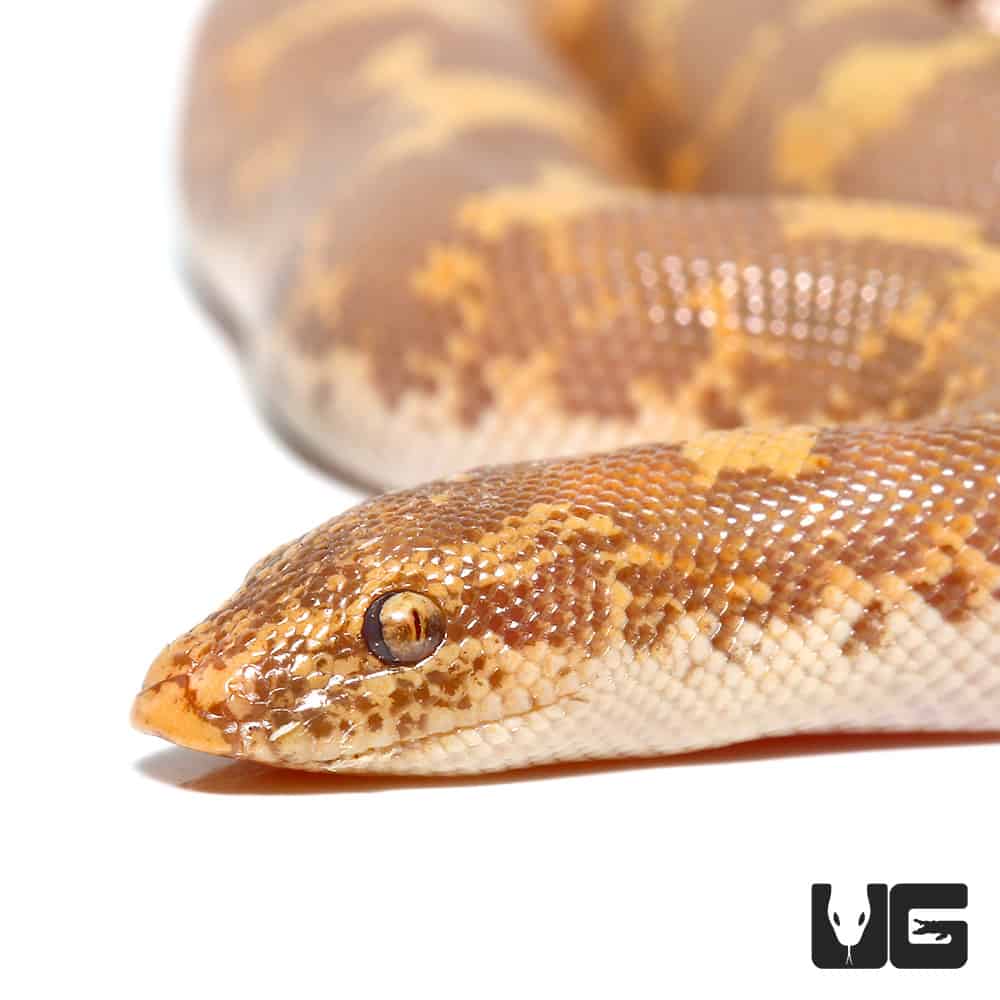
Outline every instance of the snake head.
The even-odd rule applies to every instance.
[[[585,749],[559,731],[573,711],[583,708],[597,658],[624,619],[620,588],[604,559],[615,540],[611,497],[605,505],[586,485],[601,482],[586,460],[550,464],[528,464],[472,473],[368,501],[260,560],[225,606],[166,648],[152,665],[132,712],[138,728],[198,750],[317,770],[478,771],[531,764],[554,758],[554,749],[579,757]],[[636,460],[636,490],[643,472]]]

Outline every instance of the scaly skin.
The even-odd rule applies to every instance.
[[[445,0],[227,0],[212,10],[196,60],[184,159],[194,261],[204,281],[239,320],[252,373],[278,419],[321,457],[362,480],[396,488],[483,462],[546,459],[453,476],[362,504],[257,564],[231,602],[160,654],[132,712],[139,727],[200,750],[315,770],[472,773],[560,760],[677,752],[778,733],[860,729],[990,729],[1000,724],[1000,432],[996,332],[1000,317],[1000,133],[981,124],[1000,113],[1000,49],[993,38],[901,0],[759,0],[725,7],[691,0],[547,0],[532,6],[547,36],[603,98],[596,104],[538,42],[517,5]],[[367,631],[375,601],[398,590],[428,596],[443,616],[443,642],[417,663],[388,662]],[[561,461],[551,455],[676,440]],[[415,644],[427,636],[415,610]]]

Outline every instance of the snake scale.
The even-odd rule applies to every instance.
[[[223,0],[209,10],[197,49],[183,134],[183,186],[193,271],[236,322],[250,377],[276,421],[323,462],[388,492],[360,504],[256,563],[229,602],[158,655],[132,708],[137,727],[199,750],[301,769],[422,774],[476,773],[558,761],[674,753],[791,732],[989,730],[1000,726],[1000,42],[983,26],[920,0]]]

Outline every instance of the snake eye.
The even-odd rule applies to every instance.
[[[411,591],[397,591],[378,598],[369,607],[364,618],[363,635],[370,651],[383,662],[391,665],[416,663],[433,654],[443,640],[445,632],[445,616],[436,603],[424,595]]]
[[[838,926],[840,925],[840,920],[838,912],[834,912],[833,915],[833,919],[834,923]]]

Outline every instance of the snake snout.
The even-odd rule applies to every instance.
[[[147,673],[143,688],[134,700],[131,712],[131,722],[135,728],[191,749],[230,756],[235,750],[228,733],[235,732],[235,726],[224,710],[225,692],[232,670],[217,655],[193,659],[175,643],[166,648],[154,661]]]

